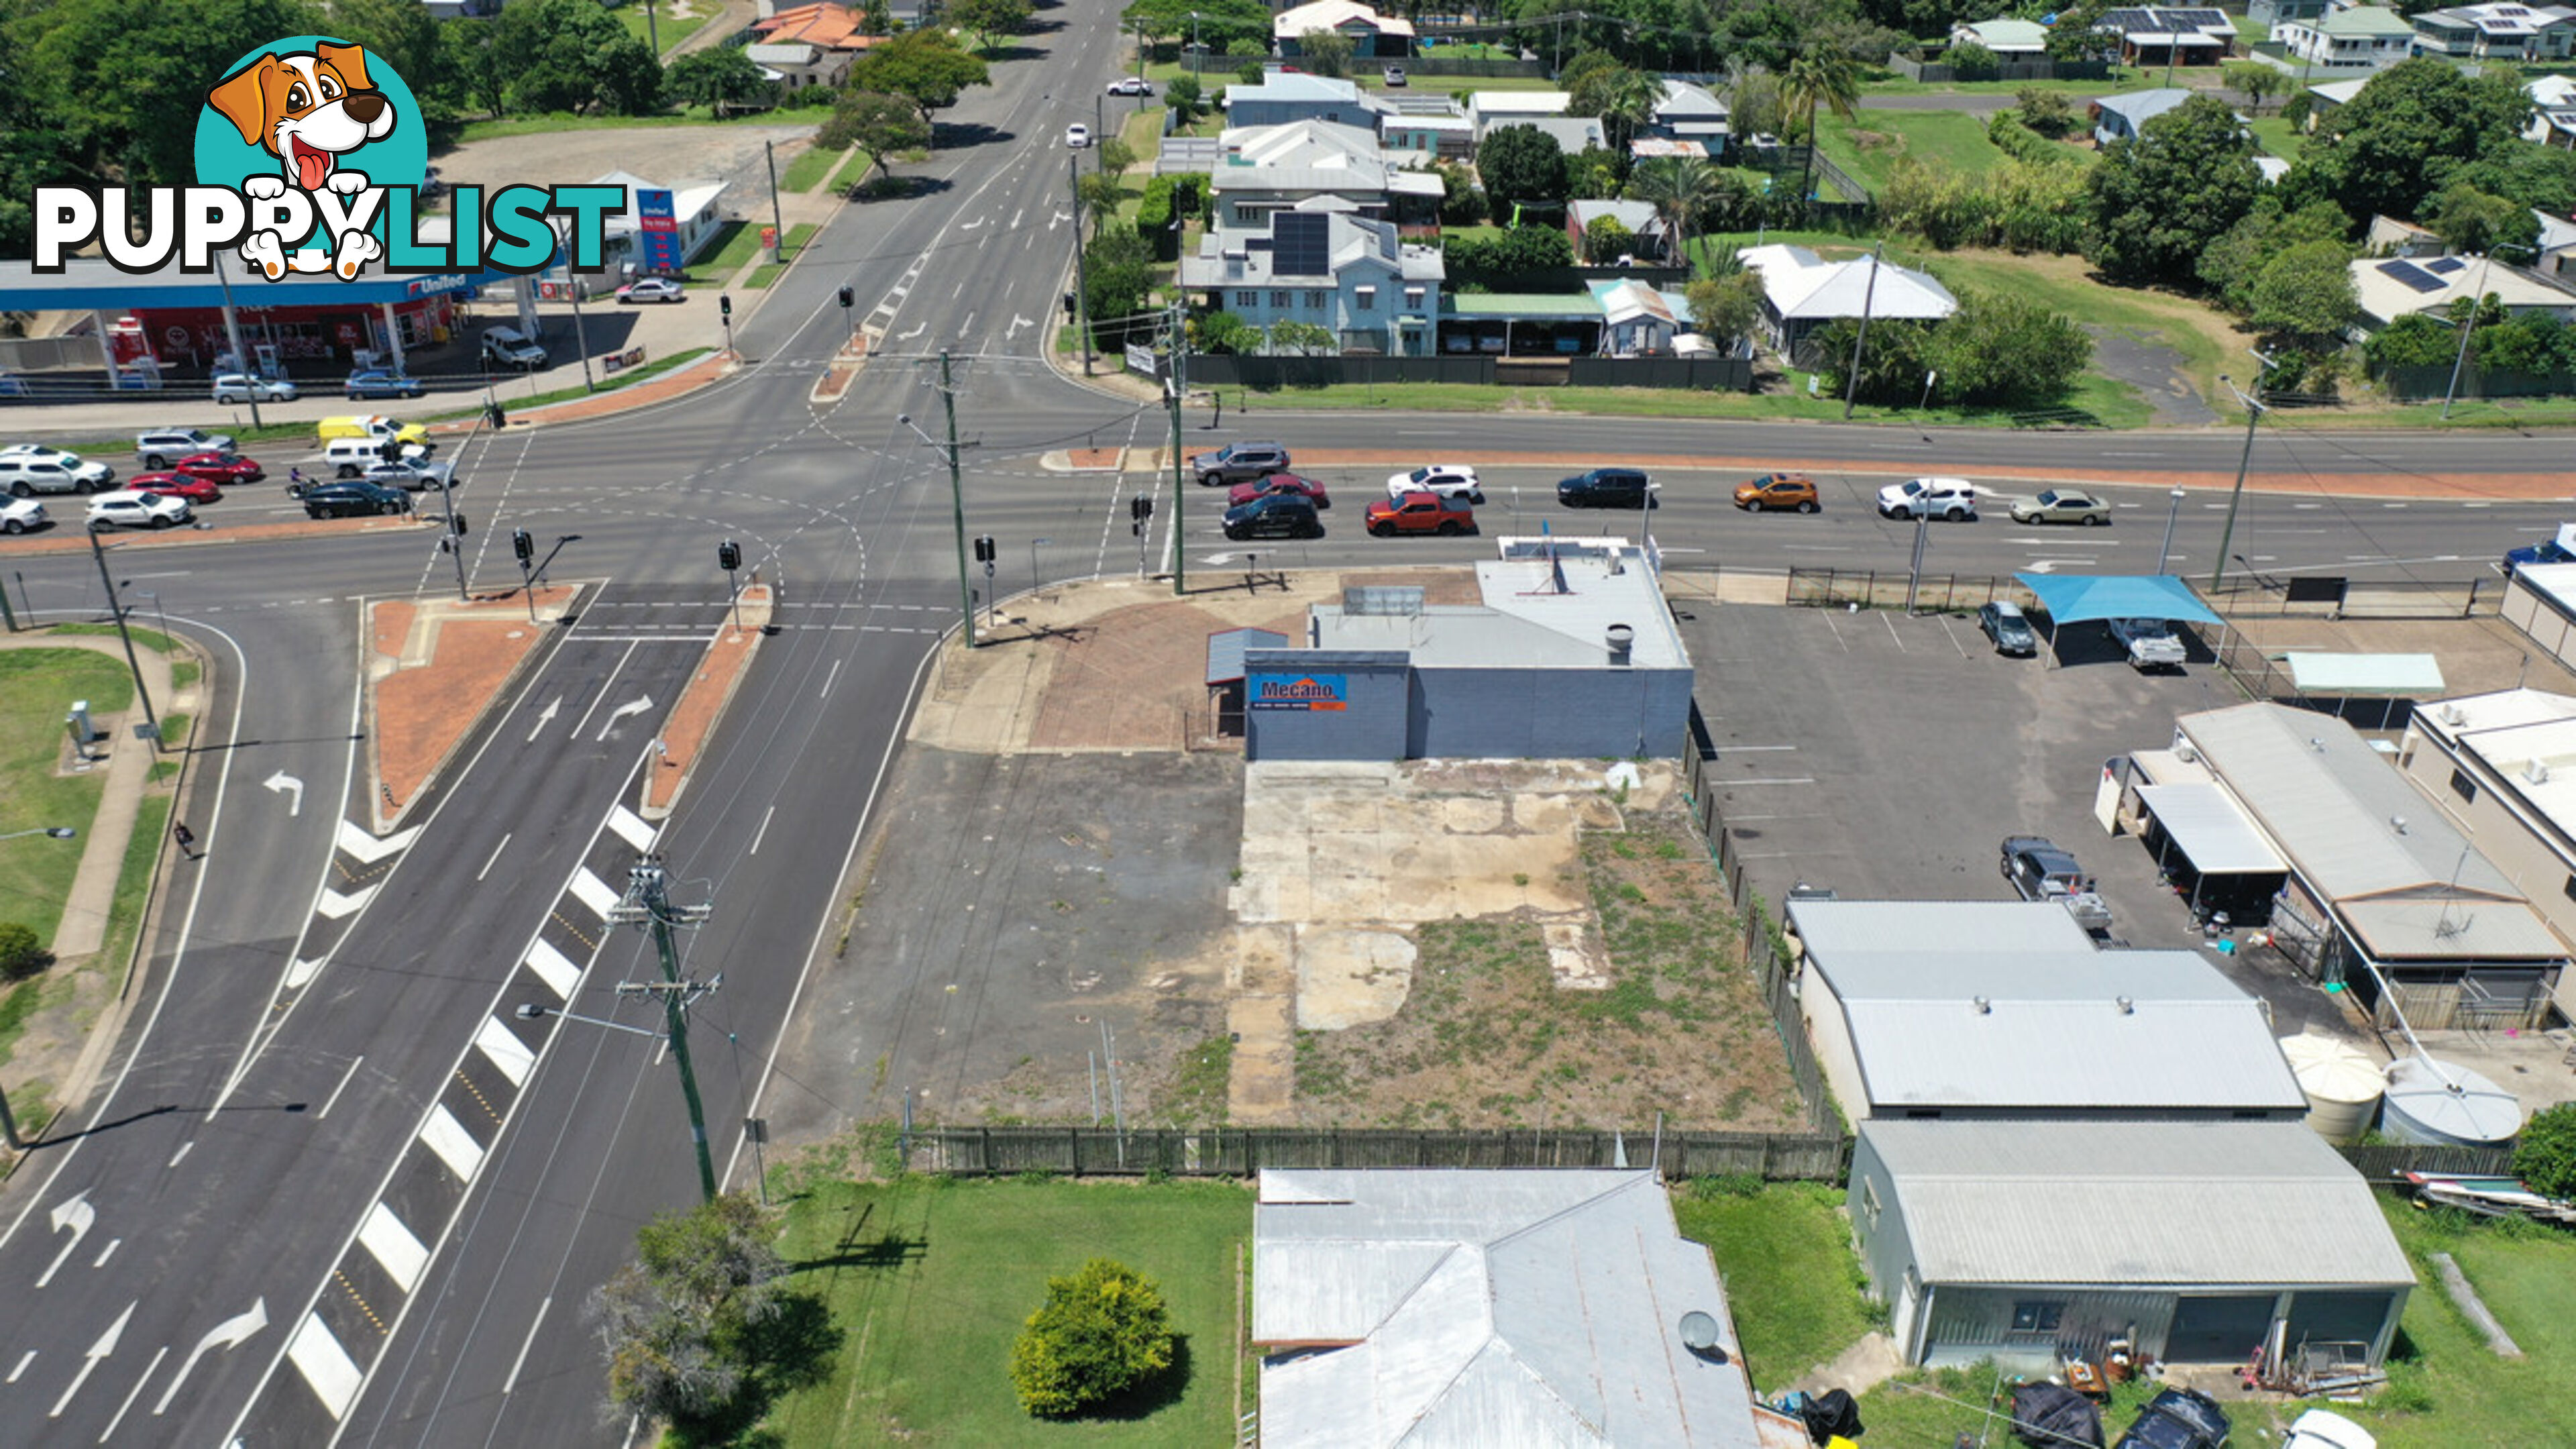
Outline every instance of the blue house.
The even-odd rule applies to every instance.
[[[2100,97],[2089,105],[2090,118],[2094,121],[2094,135],[2098,145],[2107,146],[2116,140],[2137,140],[2148,121],[2182,105],[2199,92],[2187,88],[2171,87]]]
[[[1324,121],[1375,132],[1389,108],[1346,80],[1271,69],[1259,85],[1233,85],[1225,88],[1223,102],[1229,128],[1279,125],[1302,121]]]
[[[1320,326],[1335,334],[1339,352],[1404,356],[1431,356],[1445,266],[1439,248],[1402,242],[1395,223],[1354,215],[1347,200],[1320,196],[1293,209],[1268,213],[1259,229],[1227,229],[1206,235],[1198,255],[1181,259],[1180,284],[1208,310],[1223,310],[1263,328],[1286,320]]]

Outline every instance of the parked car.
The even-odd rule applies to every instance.
[[[2560,526],[2554,538],[2538,544],[2514,548],[2503,556],[2502,571],[2509,578],[2521,565],[2576,562],[2576,522]]]
[[[86,514],[87,527],[140,527],[160,529],[189,521],[193,515],[189,502],[177,496],[126,489],[100,493],[90,499]]]
[[[1884,516],[1892,518],[1938,517],[1948,521],[1973,521],[1978,517],[1975,486],[1964,479],[1931,477],[1913,479],[1883,487],[1878,494],[1878,510]]]
[[[1739,508],[1756,511],[1791,509],[1800,513],[1815,513],[1821,505],[1814,483],[1804,474],[1774,473],[1760,476],[1738,486],[1734,494],[1734,502]]]
[[[125,481],[124,487],[129,490],[184,498],[193,503],[219,502],[222,496],[221,485],[215,480],[176,471],[154,471],[137,474]]]
[[[1197,483],[1203,486],[1221,483],[1231,484],[1254,480],[1290,470],[1290,453],[1284,445],[1274,442],[1238,441],[1208,453],[1194,455],[1190,461]]]
[[[285,402],[297,400],[300,390],[289,380],[258,377],[243,373],[222,373],[212,379],[211,399],[218,404],[238,404],[250,402]]]
[[[2199,1390],[2168,1388],[2157,1394],[2118,1442],[2116,1449],[2221,1449],[2228,1441],[2231,1424],[2215,1400]]]
[[[309,518],[317,519],[372,515],[400,515],[411,510],[411,498],[405,491],[359,480],[342,480],[315,484],[305,490],[300,499]]]
[[[1389,499],[1400,499],[1413,492],[1431,492],[1444,498],[1463,499],[1472,503],[1484,503],[1484,495],[1474,467],[1462,464],[1432,464],[1394,475],[1388,479],[1387,490]]]
[[[2378,1449],[2375,1437],[2353,1421],[2330,1410],[2314,1409],[2303,1414],[2292,1425],[2280,1449]]]
[[[96,492],[113,486],[116,471],[105,464],[87,461],[69,452],[50,451],[0,457],[0,487],[21,498],[38,493],[68,494]]]
[[[170,470],[210,480],[220,485],[232,485],[259,481],[265,476],[262,466],[255,460],[232,453],[204,452],[187,456],[170,465]]]
[[[1270,493],[1292,493],[1308,498],[1318,510],[1330,509],[1331,505],[1326,486],[1323,482],[1292,473],[1276,473],[1263,478],[1236,484],[1228,493],[1229,506],[1243,504]]]
[[[212,434],[199,428],[146,431],[137,436],[137,450],[142,466],[147,469],[166,469],[182,457],[205,453],[229,454],[235,451],[235,440],[232,436]]]
[[[683,300],[685,293],[684,284],[676,279],[660,277],[648,277],[620,286],[615,293],[617,303],[630,305],[641,304],[676,303]]]
[[[43,525],[48,521],[49,515],[42,504],[31,499],[11,497],[0,497],[0,533],[15,535]]]
[[[1150,97],[1155,93],[1151,83],[1142,76],[1124,76],[1107,84],[1107,94],[1118,96],[1135,96]]]
[[[2034,656],[2038,647],[2035,632],[2016,603],[2006,600],[1998,600],[1982,605],[1977,614],[1978,627],[1992,642],[1998,653],[2018,656]]]
[[[1571,507],[1622,508],[1652,508],[1655,486],[1644,471],[1624,468],[1598,468],[1559,482],[1557,488],[1560,505]]]
[[[388,397],[399,398],[416,398],[424,395],[424,386],[413,378],[382,368],[369,368],[351,372],[343,382],[344,397],[351,400]]]
[[[1075,123],[1067,126],[1065,133],[1065,144],[1071,148],[1086,148],[1091,145],[1092,139],[1090,127],[1083,123]]]
[[[1307,539],[1322,537],[1324,530],[1316,510],[1310,501],[1294,494],[1279,493],[1267,495],[1228,509],[1223,520],[1223,532],[1228,539],[1243,540],[1277,537]]]
[[[548,366],[549,356],[543,346],[515,328],[506,326],[497,326],[484,329],[480,339],[480,356],[486,364],[502,366],[524,371],[540,369]]]
[[[1384,68],[1382,75],[1382,83],[1389,88],[1404,88],[1408,86],[1409,80],[1406,70],[1401,66],[1390,65]]]
[[[2106,621],[2111,636],[2124,648],[2133,667],[2140,670],[2163,667],[2180,668],[2187,662],[2187,651],[2179,639],[2174,636],[2167,621],[2141,618],[2121,618]]]
[[[2001,841],[2001,873],[2024,900],[2060,902],[2086,931],[2108,931],[2113,919],[2108,907],[2074,857],[2043,836],[2008,836]]]
[[[2096,526],[2108,524],[2111,520],[2110,504],[2099,499],[2074,490],[2050,488],[2034,496],[2014,499],[2008,507],[2012,521],[2023,524],[2060,523]]]
[[[1418,491],[1371,503],[1365,516],[1370,534],[1380,537],[1390,537],[1406,533],[1431,533],[1447,537],[1477,530],[1473,510],[1461,499],[1426,491]]]

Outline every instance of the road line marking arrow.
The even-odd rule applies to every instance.
[[[313,979],[327,962],[327,957],[308,960],[301,958],[293,958],[284,983],[289,990],[299,990]]]
[[[533,743],[546,726],[557,714],[561,701],[561,696],[559,695],[550,700],[536,718],[534,727],[527,738],[527,742]]]
[[[338,850],[355,858],[362,864],[373,865],[406,848],[418,835],[422,827],[411,827],[380,838],[370,833],[363,827],[344,817],[340,823],[335,842]]]
[[[273,793],[292,793],[290,816],[299,816],[304,786],[302,781],[279,770],[263,782],[263,787]]]
[[[217,1325],[201,1338],[183,1361],[170,1384],[153,1409],[154,1416],[160,1415],[165,1411],[202,1356],[212,1348],[234,1349],[268,1325],[268,1321],[263,1297],[256,1300],[249,1310]]]
[[[95,1208],[85,1201],[85,1190],[52,1208],[49,1213],[49,1221],[53,1230],[60,1232],[68,1226],[72,1232],[71,1240],[65,1244],[45,1271],[35,1282],[35,1286],[41,1288],[47,1285],[61,1265],[68,1258],[95,1222]]]
[[[897,340],[908,341],[919,336],[926,331],[926,322],[906,332],[897,334]]]
[[[1015,314],[1006,332],[1006,341],[1015,338],[1017,332],[1023,328],[1037,325],[1030,320]]]
[[[604,723],[596,740],[605,741],[619,720],[630,715],[639,714],[653,707],[653,702],[648,695],[617,707]]]
[[[49,1413],[49,1418],[58,1418],[101,1361],[114,1352],[124,1327],[139,1304],[136,1299],[87,1351],[81,1368]]]
[[[353,893],[344,894],[326,887],[321,893],[318,911],[325,919],[336,920],[343,919],[363,908],[379,888],[371,884]]]

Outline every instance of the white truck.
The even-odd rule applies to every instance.
[[[2140,670],[2162,667],[2182,668],[2187,658],[2186,648],[2164,620],[2140,618],[2116,618],[2106,622],[2112,635],[2124,648],[2133,667]]]

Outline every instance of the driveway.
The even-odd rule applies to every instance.
[[[2095,364],[2103,374],[2136,387],[2155,409],[2154,426],[2212,426],[2220,418],[2180,374],[2181,355],[2171,348],[2142,342],[2125,330],[2087,323],[2083,329],[2095,340]]]

